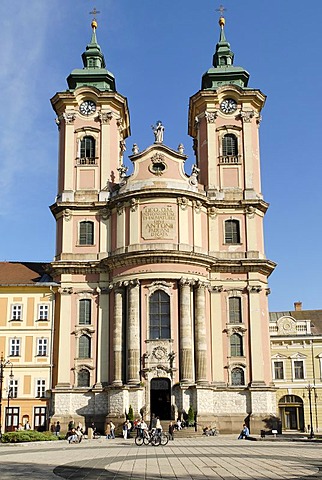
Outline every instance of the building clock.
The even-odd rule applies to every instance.
[[[80,113],[87,116],[95,112],[96,110],[96,105],[93,101],[89,100],[85,100],[87,101],[82,102],[79,108]]]
[[[235,100],[230,98],[226,98],[228,99],[223,100],[220,105],[220,108],[223,113],[228,114],[233,113],[237,108],[237,104]]]

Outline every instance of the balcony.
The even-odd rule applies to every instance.
[[[96,165],[97,162],[96,161],[98,157],[77,157],[76,160],[78,165]]]
[[[241,155],[221,155],[223,156],[219,156],[219,164],[232,164],[236,165],[237,164],[241,164]]]

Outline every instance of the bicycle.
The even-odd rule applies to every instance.
[[[169,441],[169,435],[162,431],[160,434],[158,434],[160,438],[160,444],[163,446],[167,445]]]
[[[154,430],[151,431],[143,430],[142,433],[138,433],[135,439],[135,443],[137,446],[146,445],[159,446],[161,443],[161,438],[160,436],[156,434]]]

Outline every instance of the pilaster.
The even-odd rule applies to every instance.
[[[122,286],[116,285],[114,289],[114,307],[113,330],[113,375],[112,382],[113,386],[120,386],[123,384],[122,377],[122,364],[123,344],[122,340],[123,324],[123,300],[124,290]]]
[[[193,342],[192,337],[192,329],[191,306],[191,285],[194,283],[190,280],[183,277],[180,281],[180,382],[191,383],[193,380],[193,363],[192,346]]]
[[[202,282],[198,282],[196,286],[195,295],[195,342],[196,348],[195,352],[196,360],[196,381],[198,384],[207,382],[207,351],[206,328],[205,305],[205,297],[206,283]]]
[[[59,288],[60,300],[60,309],[59,316],[60,320],[59,343],[58,351],[60,352],[60,356],[57,367],[57,383],[56,388],[69,388],[71,384],[70,379],[71,372],[70,367],[71,348],[70,325],[70,321],[72,317],[71,312],[72,290],[71,288]],[[62,356],[62,351],[65,361],[62,361]]]
[[[139,371],[140,373],[140,300],[140,284],[138,280],[129,281],[129,301],[128,314],[127,337],[127,342],[128,350],[127,354],[128,360],[127,383],[135,385],[139,384],[140,380]]]
[[[251,386],[264,385],[265,383],[264,365],[265,359],[263,354],[262,327],[260,296],[262,289],[261,285],[248,286],[249,298],[249,314],[250,336],[251,367]]]

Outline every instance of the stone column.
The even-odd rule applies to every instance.
[[[128,314],[127,337],[127,356],[128,360],[127,377],[127,383],[130,384],[135,385],[139,384],[140,380],[140,320],[140,284],[138,280],[134,280],[129,283],[129,301]]]
[[[180,283],[180,382],[193,382],[192,354],[192,330],[191,307],[191,281],[185,278],[181,278]]]
[[[123,384],[122,379],[122,368],[123,344],[122,340],[123,326],[123,299],[124,291],[123,286],[117,285],[114,290],[114,298],[113,339],[113,343],[112,348],[114,364],[113,369],[113,373],[112,384],[115,386],[120,386]]]
[[[195,351],[196,361],[196,383],[203,383],[207,382],[207,352],[206,329],[205,306],[205,292],[206,284],[202,282],[198,282],[195,293],[195,345],[196,353]]]

